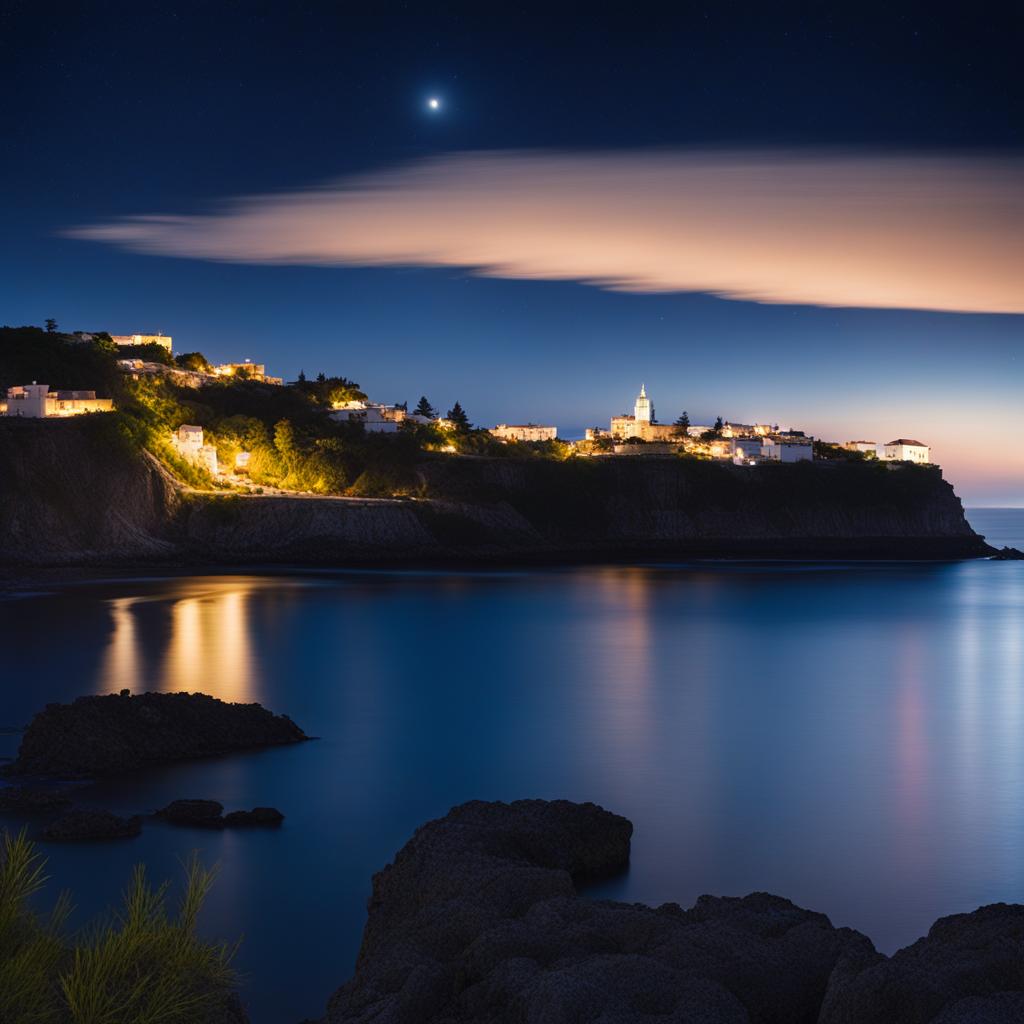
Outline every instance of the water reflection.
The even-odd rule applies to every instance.
[[[97,787],[90,796],[126,814],[146,810],[182,796],[210,797],[233,807],[275,804],[286,813],[285,827],[273,833],[200,835],[148,826],[138,841],[93,852],[53,847],[49,872],[89,908],[114,900],[135,860],[172,875],[193,845],[225,866],[205,923],[211,935],[246,935],[240,962],[254,1024],[320,1016],[325,996],[342,981],[358,947],[370,875],[391,858],[416,826],[462,800],[539,796],[594,800],[630,817],[637,829],[630,873],[600,891],[627,900],[691,902],[700,893],[778,892],[865,932],[886,952],[913,941],[937,917],[998,900],[1024,902],[1024,563],[937,566],[624,568],[505,574],[356,574],[310,578],[202,577],[81,587],[0,606],[0,647],[7,653],[0,722],[22,722],[47,701],[119,689],[203,690],[225,699],[261,702],[292,717],[322,741],[258,754],[186,765]],[[302,932],[303,957],[289,937]]]
[[[169,585],[169,592],[156,596],[117,597],[108,601],[111,628],[99,675],[100,688],[105,692],[126,688],[136,690],[148,688],[169,692],[200,690],[227,701],[252,703],[262,700],[262,686],[258,660],[253,657],[250,599],[257,587],[265,589],[267,584],[239,578],[215,581],[197,589],[195,585]]]

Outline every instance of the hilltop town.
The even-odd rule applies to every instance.
[[[557,425],[528,423],[475,428],[459,401],[442,415],[424,395],[417,404],[373,402],[354,381],[322,374],[289,382],[268,374],[265,364],[248,360],[213,365],[199,352],[175,352],[172,336],[161,334],[112,335],[104,332],[59,333],[51,320],[46,328],[3,328],[0,332],[0,397],[0,415],[47,420],[106,413],[119,418],[120,427],[191,486],[257,493],[313,492],[387,495],[403,491],[403,469],[414,451],[461,456],[518,456],[556,460],[656,456],[728,462],[753,469],[764,464],[843,460],[925,465],[932,463],[930,447],[914,439],[826,441],[778,424],[734,422],[720,417],[710,424],[692,424],[686,411],[670,423],[658,422],[652,397],[642,384],[630,414],[611,415],[608,427],[590,427],[581,438],[561,438]],[[31,379],[10,379],[19,371]]]

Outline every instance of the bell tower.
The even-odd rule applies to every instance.
[[[654,421],[654,408],[646,394],[645,387],[642,383],[640,392],[636,400],[634,410],[634,417],[637,422],[643,422],[650,423]]]

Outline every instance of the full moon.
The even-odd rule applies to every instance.
[[[441,104],[439,99],[435,97],[430,97],[427,104],[430,109],[435,111],[439,109]]]

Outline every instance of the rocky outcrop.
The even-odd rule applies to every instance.
[[[326,1019],[332,1024],[373,1020],[375,1024],[506,1021],[539,1022],[636,1022],[655,1019],[746,1024],[753,1020],[791,1024],[814,1022],[834,967],[843,955],[870,956],[874,951],[866,938],[779,898],[757,893],[744,899],[702,899],[688,912],[673,904],[657,908],[578,899],[573,882],[624,867],[629,853],[630,823],[593,805],[522,800],[511,805],[475,802],[456,807],[446,817],[422,827],[387,868],[374,877],[367,924],[354,978],[333,996]]]
[[[202,799],[178,799],[156,812],[156,816],[171,823],[196,827],[219,828],[223,826],[223,805],[217,801]]]
[[[999,905],[937,921],[926,938],[887,959],[865,937],[778,897],[759,893],[740,898],[701,897],[689,911],[669,903],[656,908],[579,898],[573,882],[623,868],[629,855],[630,822],[591,804],[523,800],[512,804],[472,802],[420,828],[388,867],[374,877],[367,922],[354,976],[330,1000],[325,1024],[644,1024],[658,1020],[680,1024],[999,1024],[1024,1018],[1024,907]]]
[[[118,434],[116,417],[95,416],[65,421],[0,421],[0,566],[179,562],[191,565],[284,562],[327,564],[653,558],[729,557],[960,558],[993,553],[968,525],[960,502],[937,468],[878,463],[824,462],[749,467],[670,456],[579,458],[562,462],[533,458],[487,458],[424,454],[412,474],[411,497],[402,500],[183,493],[154,459],[136,451]]]
[[[71,704],[51,704],[35,716],[24,734],[16,760],[4,770],[9,774],[66,778],[120,774],[160,763],[293,743],[309,738],[289,717],[275,714],[258,704],[229,704],[200,693],[149,693],[132,696],[125,690],[118,695],[80,697]]]
[[[993,560],[1024,560],[1024,552],[1019,549],[1008,546],[1004,546],[996,551],[994,555],[992,556]]]
[[[284,816],[278,809],[270,807],[257,807],[247,811],[243,810],[232,811],[225,815],[223,805],[217,801],[198,799],[182,799],[175,801],[156,812],[156,816],[175,824],[207,828],[258,827],[277,827],[283,822]]]
[[[831,982],[820,1017],[820,1024],[933,1024],[996,1022],[1011,1007],[1024,1008],[1024,905],[993,904],[969,913],[942,918],[934,923],[926,937],[888,958],[877,956],[842,965]],[[1006,1019],[1024,1020],[1022,1014]]]
[[[256,807],[251,810],[238,810],[227,813],[224,817],[224,826],[229,828],[246,827],[277,827],[283,822],[284,816],[278,809],[271,807]]]
[[[141,817],[122,818],[105,809],[94,808],[76,808],[63,814],[45,827],[42,831],[42,838],[51,841],[69,841],[102,840],[129,838],[139,835],[141,831]]]

